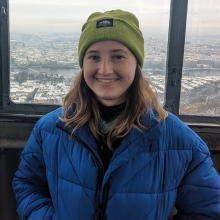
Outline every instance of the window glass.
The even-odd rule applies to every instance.
[[[18,103],[37,103],[62,104],[63,99],[70,87],[74,78],[79,71],[77,52],[79,36],[81,31],[81,27],[91,13],[98,11],[102,12],[118,8],[132,12],[137,16],[140,22],[140,29],[142,30],[145,40],[145,63],[143,68],[145,75],[152,80],[152,84],[157,93],[161,103],[163,103],[167,45],[170,4],[170,0],[157,0],[153,1],[149,0],[113,0],[109,1],[101,0],[94,1],[86,0],[77,1],[69,0],[64,0],[60,1],[56,0],[9,0],[10,12],[10,92],[11,100]]]
[[[211,115],[215,116],[220,115],[220,0],[190,0],[188,3],[188,10],[186,34],[185,49],[183,68],[183,73],[181,94],[180,107],[180,114],[195,115]]]

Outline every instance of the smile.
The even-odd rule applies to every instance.
[[[103,83],[109,83],[117,81],[119,79],[96,79],[99,81]]]

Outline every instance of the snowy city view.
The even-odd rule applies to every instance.
[[[27,103],[62,104],[64,96],[69,90],[76,75],[79,71],[77,52],[78,48],[79,33],[23,33],[11,32],[10,41],[10,92],[11,100],[17,103]],[[182,83],[180,106],[180,114],[211,115],[220,115],[220,38],[215,36],[211,37],[198,37],[186,39]],[[154,35],[156,36],[145,36],[145,61],[143,69],[145,75],[150,78],[153,87],[157,94],[162,105],[164,101],[165,75],[167,48],[167,37]]]

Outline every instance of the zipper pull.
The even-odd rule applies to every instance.
[[[96,219],[94,220],[106,220],[102,217],[96,217]]]
[[[96,211],[97,215],[96,220],[104,220],[102,207],[101,204],[97,209],[97,213]]]

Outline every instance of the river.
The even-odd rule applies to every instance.
[[[58,68],[40,67],[33,67],[22,69],[21,69],[17,67],[13,67],[11,70],[11,71],[16,72],[27,71],[25,72],[31,73],[44,72],[50,75],[53,74],[63,75],[66,78],[71,78],[75,76],[80,70],[81,69],[65,68]],[[220,76],[220,69],[219,71],[215,70],[207,70],[199,69],[201,70],[196,69],[198,70],[183,70],[183,75],[199,77],[198,76],[204,77],[205,76]],[[151,70],[144,70],[146,71],[153,72],[151,73],[156,74],[165,75],[165,70],[159,69],[153,69],[155,70],[149,69]]]

